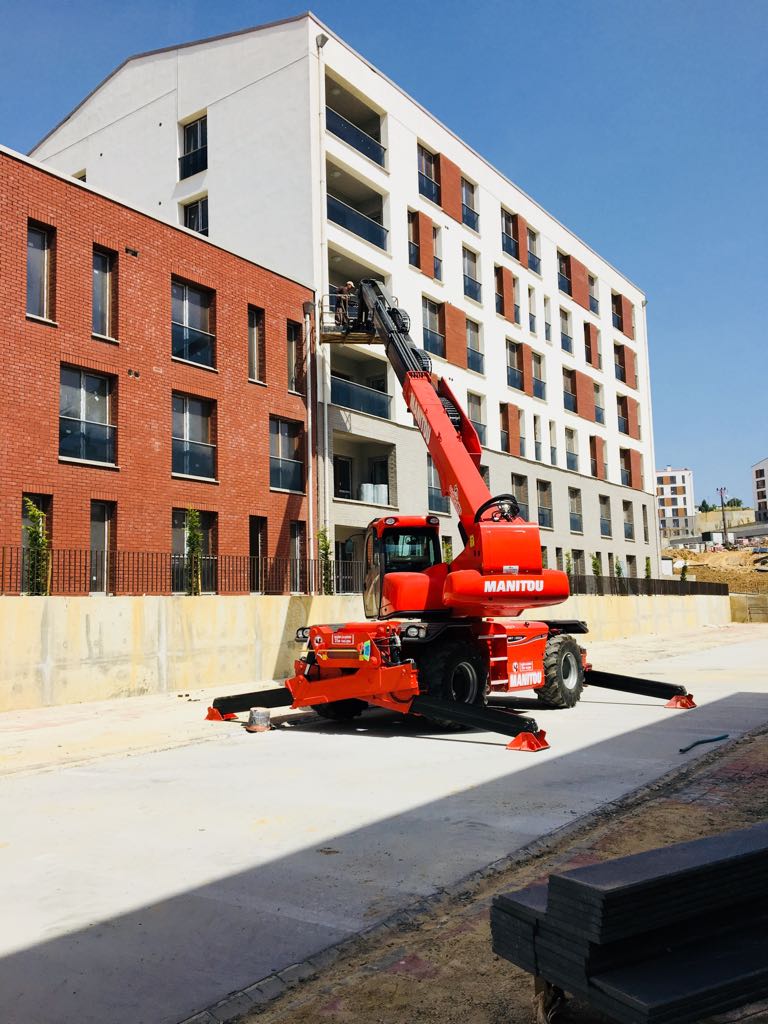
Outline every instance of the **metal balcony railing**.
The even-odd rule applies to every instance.
[[[564,391],[563,396],[564,406],[566,410],[575,413],[577,410],[576,395],[568,391]]]
[[[210,479],[215,479],[215,463],[216,447],[210,444],[177,438],[172,438],[172,473]]]
[[[614,328],[621,330],[622,328],[622,316],[614,311],[612,314],[612,323]]]
[[[536,331],[536,318],[535,314],[529,313],[529,332],[535,335]]]
[[[605,424],[605,412],[604,408],[596,405],[595,408],[595,421],[598,423]]]
[[[570,279],[564,275],[558,272],[558,284],[559,290],[566,294],[571,295],[572,288]]]
[[[615,370],[615,377],[622,382],[626,382],[626,374],[625,367],[616,361],[614,364]]]
[[[61,416],[59,422],[59,456],[67,458],[111,464],[115,464],[115,452],[116,426]]]
[[[463,277],[464,287],[464,295],[478,302],[481,302],[481,283],[473,278],[465,274]]]
[[[545,381],[534,377],[533,380],[533,396],[540,399],[546,399],[546,385]]]
[[[538,441],[534,441],[534,452],[535,460],[540,462],[543,461],[543,453],[542,442]]]
[[[516,259],[519,259],[519,245],[517,240],[512,236],[502,231],[502,248],[504,252]]]
[[[529,269],[536,273],[540,273],[541,261],[539,256],[529,250],[528,253],[528,265]]]
[[[561,346],[563,350],[573,354],[573,341],[572,337],[565,333],[561,331]]]
[[[441,281],[442,279],[442,259],[436,256],[434,258],[434,270],[433,275],[436,280]]]
[[[567,469],[574,471],[578,471],[578,456],[576,452],[570,451],[566,451],[566,465]]]
[[[612,535],[612,531],[611,522],[610,518],[600,517],[600,532],[602,537],[610,538]]]
[[[212,368],[215,364],[215,336],[207,332],[172,321],[172,357]]]
[[[445,357],[445,338],[442,334],[425,327],[423,329],[423,348],[427,351],[437,356]]]
[[[631,481],[631,475],[629,470],[622,468],[621,471],[621,484],[629,486]]]
[[[503,315],[504,311],[504,302],[503,295],[497,292],[495,294],[495,309],[498,314]]]
[[[589,299],[589,308],[592,313],[599,314],[599,300],[590,294]]]
[[[520,308],[519,304],[514,304],[513,311],[514,323],[520,325]]]
[[[538,522],[540,527],[552,528],[553,524],[553,520],[552,509],[547,507],[539,506],[538,511]]]
[[[179,179],[182,180],[202,171],[207,169],[207,146],[203,146],[179,157]]]
[[[597,477],[597,460],[591,457],[590,462],[590,469],[592,477]]]
[[[551,341],[551,323],[545,322],[545,340],[549,342]]]
[[[635,538],[634,524],[630,522],[624,522],[624,533],[625,539],[630,540],[634,540]]]
[[[500,429],[500,442],[502,451],[508,453],[510,452],[510,439],[508,430]]]
[[[465,204],[462,204],[462,218],[463,224],[475,231],[479,231],[479,214],[470,207]]]
[[[620,433],[628,434],[628,421],[626,417],[618,415],[618,428]]]
[[[523,391],[523,374],[521,370],[511,366],[507,366],[507,380],[508,386]]]
[[[409,264],[416,267],[419,267],[419,246],[415,242],[409,241],[408,244],[408,248]]]
[[[386,149],[374,138],[331,108],[326,105],[326,129],[379,165],[384,166]]]
[[[303,475],[304,465],[301,461],[285,459],[270,456],[270,488],[303,493]]]
[[[386,250],[388,231],[381,224],[350,206],[336,197],[328,193],[327,200],[327,207],[328,219],[382,249]]]
[[[386,419],[390,419],[391,397],[387,394],[366,386],[331,375],[331,402],[336,405]]]
[[[450,501],[447,496],[443,496],[439,487],[428,486],[428,509],[430,512],[445,513],[450,513]]]
[[[484,374],[484,353],[468,347],[467,352],[468,368],[478,373]]]
[[[478,435],[481,445],[485,445],[486,441],[486,425],[480,421],[470,420]]]
[[[432,179],[422,172],[419,172],[418,176],[419,192],[427,198],[438,205],[440,204],[441,191],[440,184]]]
[[[583,517],[581,513],[570,512],[570,531],[573,533],[583,533]]]

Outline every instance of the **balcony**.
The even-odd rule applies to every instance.
[[[393,446],[364,440],[348,433],[335,430],[333,434],[333,498],[349,501],[358,501],[366,504],[387,506],[395,502],[390,486],[396,476],[395,464],[395,452]]]
[[[533,396],[540,399],[546,399],[546,385],[545,381],[534,377],[533,380]]]
[[[422,172],[419,172],[418,177],[419,193],[424,196],[436,204],[440,206],[441,195],[440,184],[429,177]]]
[[[356,383],[331,374],[331,402],[336,405],[370,415],[385,419],[390,419],[391,397],[387,394],[367,386]]]
[[[330,107],[326,105],[326,126],[327,130],[380,166],[384,167],[386,150],[379,141]]]
[[[509,454],[510,452],[510,441],[509,432],[504,429],[500,429],[500,438],[501,450]]]
[[[596,314],[599,314],[599,300],[590,294],[589,299],[589,307],[590,311]]]
[[[631,481],[631,477],[629,469],[621,468],[621,483],[624,485],[629,486]]]
[[[635,537],[634,524],[631,522],[624,522],[624,536],[626,540],[633,540],[634,542]]]
[[[596,405],[595,408],[595,422],[602,424],[606,423],[605,422],[605,412],[604,408]]]
[[[583,517],[581,513],[571,512],[570,515],[570,532],[579,534],[583,533]]]
[[[479,421],[474,420],[470,420],[477,433],[481,445],[485,445],[487,429],[485,424]]]
[[[303,493],[303,462],[275,457],[270,457],[270,488]]]
[[[504,311],[504,299],[502,294],[495,292],[495,309],[498,314],[503,315]]]
[[[522,391],[524,390],[523,381],[523,374],[521,370],[512,366],[507,366],[507,382],[509,387]]]
[[[433,266],[433,275],[435,280],[442,281],[442,259],[436,256],[435,255]]]
[[[560,273],[558,273],[558,289],[566,294],[571,295],[572,293],[571,279]]]
[[[484,354],[477,350],[468,347],[467,352],[468,368],[473,371],[482,374],[484,373]]]
[[[612,314],[612,323],[614,328],[621,330],[622,328],[622,320],[621,315],[614,311]]]
[[[415,242],[409,241],[408,244],[408,252],[409,264],[415,267],[419,267],[419,247]]]
[[[172,357],[208,367],[214,367],[215,351],[215,336],[209,333],[172,321]]]
[[[540,527],[549,528],[553,528],[553,520],[552,509],[547,507],[539,506],[538,511],[538,522]]]
[[[615,369],[615,377],[619,380],[626,383],[626,371],[624,366],[617,362],[616,361],[614,365]]]
[[[441,334],[425,327],[423,330],[423,348],[432,354],[445,358],[445,337]]]
[[[111,464],[115,464],[115,449],[116,427],[105,424],[66,417],[60,417],[59,436],[59,456],[73,459]]]
[[[479,215],[475,210],[463,203],[462,204],[462,223],[478,233],[479,230]]]
[[[428,486],[428,511],[433,512],[446,514],[450,512],[450,502],[448,496],[443,496],[439,487]]]
[[[534,313],[529,313],[529,332],[535,335],[536,331],[536,317]]]
[[[513,237],[505,232],[502,232],[502,248],[504,252],[516,259],[519,259],[519,245],[517,240]]]
[[[543,453],[542,442],[536,440],[534,443],[534,450],[535,460],[541,462],[543,461]]]
[[[620,433],[628,434],[628,421],[626,417],[618,415],[618,428]]]
[[[551,342],[551,323],[545,322],[545,339],[547,342]]]
[[[211,479],[215,479],[215,459],[216,449],[214,445],[177,438],[172,438],[172,472],[177,474]]]
[[[561,346],[563,350],[572,354],[573,352],[573,341],[572,337],[565,333],[561,331]]]
[[[350,206],[335,196],[328,194],[327,199],[327,207],[328,219],[382,249],[386,251],[388,231],[378,222]]]
[[[464,295],[476,301],[481,303],[481,286],[480,282],[465,274],[463,275]]]
[[[541,261],[539,256],[529,250],[528,253],[528,268],[535,273],[540,274]]]
[[[608,538],[612,537],[612,529],[611,522],[610,518],[600,517],[600,531],[601,537]]]
[[[576,396],[573,392],[564,391],[563,396],[564,406],[566,410],[574,413],[577,411]]]
[[[179,179],[183,180],[206,169],[207,169],[207,145],[182,155],[179,159]]]
[[[567,451],[566,456],[566,465],[567,469],[574,471],[578,471],[578,453],[571,451]]]

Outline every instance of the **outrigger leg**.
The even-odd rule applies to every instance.
[[[697,707],[692,696],[684,686],[652,680],[642,679],[621,674],[610,673],[592,669],[585,671],[584,685],[619,691],[639,694],[644,696],[667,699],[666,707],[676,709],[689,709]]]

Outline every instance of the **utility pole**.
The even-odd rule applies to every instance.
[[[718,487],[716,490],[720,498],[723,527],[723,543],[726,548],[728,545],[728,539],[726,515],[724,500],[727,493],[727,487]]]

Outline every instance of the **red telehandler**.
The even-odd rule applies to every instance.
[[[494,695],[532,689],[546,707],[572,708],[587,684],[669,699],[669,707],[695,707],[685,687],[594,671],[587,662],[586,653],[571,635],[588,632],[584,622],[520,619],[522,611],[556,605],[570,596],[567,573],[542,567],[539,526],[523,520],[513,494],[491,495],[479,470],[481,449],[477,432],[446,383],[432,374],[431,359],[410,339],[408,314],[392,304],[379,281],[361,280],[353,317],[346,326],[348,334],[382,344],[402,387],[404,398],[431,456],[442,486],[458,517],[464,550],[449,563],[443,562],[437,516],[391,515],[371,521],[365,536],[364,610],[368,621],[304,627],[296,635],[308,648],[283,688],[216,699],[209,715],[215,718],[254,706],[312,707],[321,716],[338,721],[353,718],[370,705],[515,736],[512,749],[542,749],[548,745],[534,720],[489,704]]]

